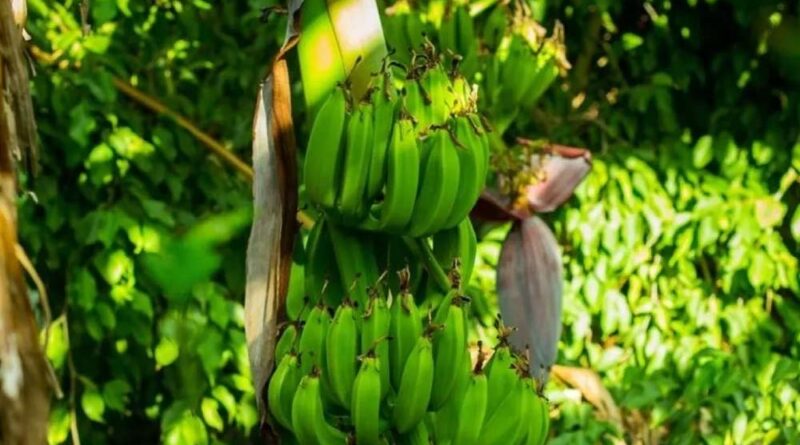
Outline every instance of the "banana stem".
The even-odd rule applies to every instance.
[[[444,271],[440,266],[435,258],[432,250],[424,238],[402,237],[403,241],[415,256],[421,259],[431,278],[433,278],[440,290],[445,293],[450,290],[451,286],[448,278]]]

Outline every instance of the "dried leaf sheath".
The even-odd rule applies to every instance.
[[[286,62],[282,58],[286,51],[297,40],[290,38],[272,65],[270,74],[262,85],[258,96],[253,125],[254,215],[247,252],[247,279],[245,301],[245,331],[253,383],[256,391],[256,400],[264,421],[267,417],[266,404],[263,399],[264,389],[274,366],[273,361],[278,321],[282,313],[290,275],[292,250],[297,229],[296,217],[297,203],[296,151],[293,124],[291,115],[290,86]]]

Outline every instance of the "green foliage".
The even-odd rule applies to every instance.
[[[26,183],[32,193],[22,195],[20,206],[21,240],[47,284],[55,317],[47,351],[68,397],[53,404],[49,442],[68,442],[71,416],[76,416],[82,443],[168,443],[181,444],[244,443],[256,437],[258,423],[243,331],[244,254],[250,215],[250,186],[171,120],[152,113],[120,93],[113,84],[118,77],[168,104],[246,159],[249,148],[254,95],[266,65],[277,47],[282,18],[259,23],[261,2],[225,2],[217,7],[200,0],[144,2],[112,0],[90,2],[89,35],[82,36],[78,1],[50,2],[31,0],[29,30],[36,48],[37,76],[32,80],[42,149],[42,175]],[[75,391],[75,407],[70,406],[69,391]]]

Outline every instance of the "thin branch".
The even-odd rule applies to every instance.
[[[253,179],[253,169],[211,136],[204,132],[188,119],[180,115],[153,97],[141,91],[125,81],[115,77],[113,80],[115,87],[130,98],[154,112],[168,117],[172,119],[180,126],[190,133],[214,153],[220,157],[245,176],[251,183]]]
[[[84,37],[88,35],[91,29],[88,19],[89,9],[90,9],[89,0],[81,0],[79,5],[81,21],[81,30]]]
[[[21,245],[15,244],[15,256],[23,268],[34,283],[39,294],[39,299],[43,314],[44,334],[45,337],[43,347],[46,354],[50,336],[50,329],[52,322],[52,318],[47,291],[41,278]],[[45,360],[50,381],[57,398],[61,399],[63,396],[56,374],[49,360]]]
[[[65,302],[63,313],[65,334],[67,350],[67,361],[69,373],[70,385],[69,403],[70,419],[70,433],[73,445],[81,445],[77,421],[76,397],[77,383],[77,373],[74,362],[72,353],[68,315],[68,311],[69,303]]]

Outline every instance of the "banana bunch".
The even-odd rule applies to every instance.
[[[405,286],[398,294],[383,298],[373,291],[363,307],[346,298],[334,311],[323,303],[316,304],[299,322],[288,324],[280,336],[276,350],[276,369],[266,389],[269,411],[284,437],[302,444],[386,444],[399,443],[422,444],[543,444],[548,434],[549,420],[547,403],[537,395],[535,383],[528,375],[524,359],[514,354],[503,339],[485,366],[481,353],[473,367],[467,340],[467,301],[453,288],[429,314],[419,310],[412,295]],[[402,282],[409,283],[406,271],[400,274]]]
[[[392,72],[393,63],[385,63],[384,69],[373,77],[372,89],[367,101],[351,101],[344,86],[334,89],[320,108],[312,125],[305,158],[304,179],[306,194],[310,202],[320,207],[330,219],[340,225],[369,231],[414,237],[423,237],[458,225],[469,213],[482,191],[489,165],[488,131],[477,111],[477,96],[464,77],[453,70],[447,70],[442,57],[428,41],[413,59],[404,79],[396,79]]]

